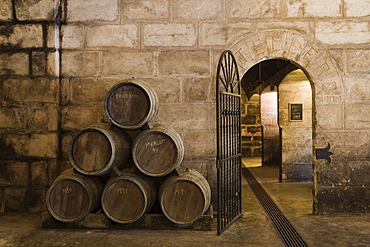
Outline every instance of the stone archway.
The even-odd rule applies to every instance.
[[[343,114],[344,96],[342,72],[332,55],[318,42],[306,35],[292,30],[275,29],[273,30],[266,30],[251,34],[239,40],[232,45],[230,49],[234,54],[240,71],[244,73],[255,64],[267,59],[279,58],[289,60],[304,69],[311,83],[313,102],[313,121],[312,125],[313,131],[313,155],[318,148],[324,148],[332,141],[328,140],[333,136],[329,133],[342,128],[343,128],[344,119]],[[313,175],[314,213],[320,213],[323,207],[319,206],[321,202],[317,194],[322,190],[325,191],[325,184],[318,179],[317,171],[323,169],[328,161],[313,157]],[[330,162],[336,163],[335,158]]]

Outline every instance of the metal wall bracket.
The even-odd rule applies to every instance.
[[[330,165],[331,161],[331,158],[329,156],[333,154],[333,152],[329,151],[331,146],[330,147],[330,143],[328,143],[327,147],[319,149],[316,149],[316,159],[326,159],[329,163]]]

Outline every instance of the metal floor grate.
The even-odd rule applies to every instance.
[[[283,240],[287,247],[304,247],[308,246],[288,220],[269,196],[247,168],[243,168],[242,171],[243,175],[246,179],[251,188],[269,216]]]

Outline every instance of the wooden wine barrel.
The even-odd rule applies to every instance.
[[[105,101],[105,111],[112,123],[121,128],[128,129],[136,129],[140,128],[150,121],[151,121],[158,111],[158,97],[155,91],[145,81],[133,80],[122,81],[111,89],[107,95]]]
[[[167,126],[160,125],[156,125],[152,128],[141,132],[134,140],[132,147],[132,158],[137,168],[143,173],[149,176],[158,177],[164,176],[168,174],[180,165],[183,159],[184,153],[184,145],[181,137],[174,129]]]
[[[103,210],[110,219],[118,223],[131,223],[136,221],[139,219],[152,208],[156,199],[157,195],[156,187],[154,183],[150,178],[140,174],[125,172],[120,176],[112,178],[106,184],[102,194],[101,202]]]
[[[47,191],[46,199],[46,203],[49,213],[56,219],[63,222],[72,222],[80,220],[86,216],[87,214],[95,211],[101,207],[100,200],[102,192],[104,186],[102,178],[84,175],[77,172],[72,169],[68,169],[59,175]]]
[[[181,170],[180,175],[176,174],[173,174],[169,176],[162,182],[158,193],[160,206],[165,216],[171,221],[177,224],[188,224],[192,223],[201,217],[209,208],[211,199],[211,189],[209,183],[202,174],[193,169],[178,169]]]
[[[132,141],[128,134],[121,130],[120,131],[108,129],[107,126],[90,126],[90,127],[80,131],[75,135],[70,143],[69,150],[69,158],[74,168],[81,173],[86,175],[103,176],[109,174],[114,167],[121,169],[131,156],[131,147]]]

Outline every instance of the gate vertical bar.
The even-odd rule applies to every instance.
[[[221,55],[218,66],[216,83],[217,125],[217,178],[218,210],[218,235],[221,234],[241,216],[242,209],[241,196],[241,178],[242,174],[241,159],[241,106],[240,83],[237,65],[234,57],[231,51],[224,51]]]

